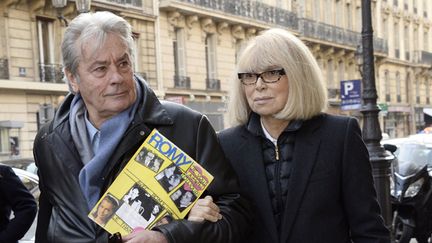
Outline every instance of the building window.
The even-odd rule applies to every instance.
[[[132,33],[134,42],[133,41],[135,52],[135,56],[132,58],[134,58],[133,63],[133,67],[135,72],[139,72],[140,68],[139,62],[140,58],[140,44],[139,33],[134,32]]]
[[[388,23],[386,18],[383,18],[382,21],[382,35],[383,39],[387,40],[388,38],[388,31],[387,27],[388,29],[387,23]]]
[[[42,104],[44,105],[40,105],[39,110],[37,113],[38,129],[39,130],[42,126],[46,124],[54,118],[54,114],[55,112],[54,107],[50,104]]]
[[[60,64],[55,64],[54,51],[54,41],[53,20],[49,19],[42,18],[38,18],[37,21],[38,46],[39,50],[39,66],[40,82],[50,82],[61,83],[63,78],[62,68]]]
[[[112,2],[118,4],[126,5],[130,5],[134,7],[142,7],[142,0],[106,0],[104,1]]]
[[[184,28],[176,28],[175,31],[175,36],[173,41],[174,65],[174,79],[175,87],[179,87],[190,88],[190,79],[187,75],[186,66],[186,61],[185,38],[185,32]]]
[[[353,25],[352,14],[351,7],[352,5],[348,3],[346,5],[346,9],[345,14],[347,19],[346,23],[347,21],[347,26],[346,26],[348,30],[353,30]]]
[[[405,56],[405,60],[409,60],[410,47],[409,46],[409,30],[407,26],[404,29],[404,34],[403,32],[404,38],[404,42]]]
[[[400,58],[400,54],[399,52],[400,48],[400,44],[399,37],[400,39],[399,32],[399,22],[395,22],[394,25],[394,40],[395,56],[396,58]]]
[[[9,133],[9,129],[0,127],[0,154],[7,155],[8,155],[10,150]]]
[[[328,59],[327,72],[327,80],[328,88],[335,88],[334,79],[334,63],[332,59],[330,59],[329,61]]]
[[[428,31],[425,31],[423,35],[424,44],[424,48],[423,48],[425,51],[429,51],[429,47],[428,42],[429,44],[428,35]]]
[[[339,82],[343,80],[345,80],[345,68],[344,63],[343,61],[339,61],[338,64],[338,78]],[[336,88],[339,85],[335,85]]]
[[[415,83],[415,87],[416,103],[419,104],[420,102],[420,83],[419,79],[416,79]]]
[[[244,40],[240,39],[236,39],[235,46],[235,63],[237,64],[239,56],[240,55],[243,48],[244,42]]]
[[[400,103],[401,101],[401,86],[400,73],[398,72],[396,72],[396,77],[395,75],[396,81],[396,86],[397,102]]]
[[[20,131],[24,124],[23,122],[17,121],[6,120],[4,121],[0,121],[0,160],[10,158],[16,157],[20,155]]]
[[[313,10],[313,20],[314,18],[317,22],[321,21],[321,12],[320,7],[321,1],[317,1],[314,5]]]
[[[361,32],[362,26],[361,26],[362,24],[361,18],[362,19],[361,13],[361,9],[359,5],[357,8],[356,6],[356,27],[355,31]]]
[[[217,79],[217,58],[216,54],[217,48],[217,38],[216,34],[207,34],[205,41],[206,66],[206,71],[207,75],[206,83],[207,89],[218,90],[220,89],[220,80]]]
[[[426,79],[425,83],[426,87],[426,103],[429,104],[430,104],[430,98],[429,100],[430,94],[430,84],[429,79]]]
[[[386,70],[384,74],[384,80],[385,86],[384,84],[385,90],[385,100],[386,102],[390,102],[391,100],[390,83],[389,76],[389,72]]]
[[[343,20],[346,15],[347,17],[347,15],[345,12],[344,14],[343,3],[342,1],[336,1],[336,19],[339,20]],[[339,27],[344,28],[344,22],[346,21],[336,21],[335,25],[336,24]]]
[[[333,25],[333,19],[332,19],[334,12],[332,11],[333,9],[333,0],[326,0],[325,2],[326,10],[324,12],[325,17],[325,21],[324,21],[326,24]],[[343,22],[342,20],[341,22]]]
[[[410,84],[411,78],[410,73],[408,73],[406,74],[405,83],[405,89],[404,87],[405,93],[405,97],[406,97],[405,99],[407,103],[413,102],[411,100],[412,93],[410,97],[410,91],[411,89]]]

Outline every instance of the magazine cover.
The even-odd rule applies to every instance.
[[[112,234],[119,232],[124,236],[138,229],[149,229],[158,224],[166,222],[165,216],[169,216],[175,219],[183,219],[194,204],[213,180],[213,176],[200,165],[155,129],[154,129],[91,211],[88,216],[99,225]]]

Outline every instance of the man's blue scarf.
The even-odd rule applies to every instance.
[[[71,104],[70,122],[72,138],[79,152],[84,165],[79,174],[79,183],[82,191],[88,203],[89,209],[93,208],[100,196],[100,190],[103,184],[101,174],[104,168],[123,136],[130,123],[133,119],[142,95],[140,89],[140,85],[136,82],[137,97],[134,105],[104,122],[100,128],[100,137],[99,148],[97,152],[93,153],[91,144],[87,135],[87,130],[85,124],[84,115],[87,111],[82,98],[78,93],[74,98]]]

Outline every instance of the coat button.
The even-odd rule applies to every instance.
[[[144,131],[140,131],[139,133],[142,137],[143,135],[144,137],[145,133]]]

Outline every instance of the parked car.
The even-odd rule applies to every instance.
[[[4,160],[0,161],[1,164],[7,165],[13,168],[16,168],[33,173],[33,174],[37,174],[37,168],[33,158],[11,158],[13,159]]]

